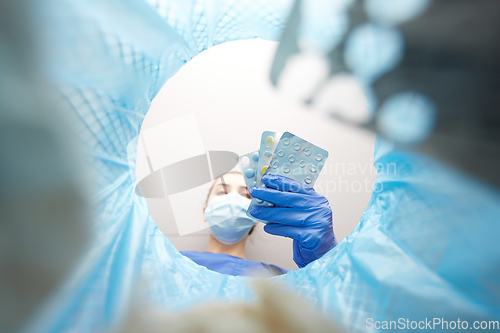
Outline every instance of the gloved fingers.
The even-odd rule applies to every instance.
[[[288,192],[283,192],[270,188],[259,187],[255,187],[250,190],[251,196],[255,198],[263,200],[274,204],[281,207],[300,208],[306,208],[313,207],[317,206],[326,201],[326,198],[319,196],[314,196],[307,194]]]
[[[318,195],[313,188],[310,187],[297,181],[283,176],[266,174],[262,178],[262,182],[268,187],[281,191],[286,192],[292,192],[304,194],[314,195]]]
[[[327,220],[324,210],[314,209],[308,209],[286,208],[274,207],[252,206],[249,211],[254,218],[272,223],[278,223],[283,225],[296,226],[304,226],[318,221]]]
[[[280,236],[291,238],[299,242],[301,238],[301,234],[302,228],[301,228],[294,226],[290,226],[277,224],[273,223],[269,223],[264,226],[264,231],[270,234]]]
[[[264,231],[270,234],[275,235],[286,237],[290,238],[298,242],[300,248],[305,249],[312,251],[321,243],[320,236],[312,233],[310,229],[305,227],[290,226],[271,223],[264,226]]]

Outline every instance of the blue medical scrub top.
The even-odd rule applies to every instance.
[[[229,255],[225,254],[205,252],[183,251],[181,253],[196,263],[209,269],[210,270],[224,274],[236,276],[260,276],[269,277],[284,274],[288,271],[275,265],[255,261],[247,260]]]

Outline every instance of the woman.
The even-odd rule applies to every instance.
[[[264,230],[270,234],[293,238],[293,259],[299,267],[303,267],[323,255],[337,245],[333,229],[332,212],[327,199],[319,195],[311,188],[289,178],[273,175],[264,175],[262,180],[266,187],[251,188],[250,193],[245,184],[242,174],[238,172],[230,172],[215,181],[209,192],[204,210],[205,219],[209,224],[211,232],[209,246],[205,252],[184,251],[183,254],[200,265],[217,272],[232,275],[247,275],[272,276],[286,273],[285,269],[274,265],[247,260],[245,254],[245,245],[247,237],[253,230],[258,219],[268,221]],[[272,203],[275,207],[253,206],[249,212],[254,218],[247,216],[247,210],[252,197]]]

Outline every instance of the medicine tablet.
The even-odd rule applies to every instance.
[[[312,173],[315,173],[317,171],[317,167],[315,165],[311,165],[309,169]]]
[[[268,167],[266,166],[264,166],[261,170],[261,174],[264,174],[266,171]]]
[[[295,143],[293,147],[295,151],[299,151],[301,147],[302,146],[298,143]]]
[[[310,184],[312,181],[313,180],[309,177],[306,177],[304,180],[305,183]]]
[[[290,167],[288,165],[284,165],[283,168],[282,172],[283,171],[285,173],[289,173],[290,171]]]
[[[263,154],[262,159],[267,162],[269,162],[272,158],[273,155],[272,152],[268,151],[265,151]]]
[[[277,169],[279,166],[279,162],[277,161],[273,161],[271,165],[274,169]]]
[[[256,199],[257,203],[261,204],[262,202],[263,204],[263,200],[259,199]]]
[[[258,186],[257,185],[256,181],[255,180],[253,183],[252,181],[251,188]]]
[[[306,156],[310,156],[311,154],[311,150],[309,148],[305,148],[307,149],[304,149],[304,155]]]
[[[280,150],[277,152],[277,156],[282,157],[283,157],[285,153],[284,152],[283,150]]]
[[[275,141],[274,137],[272,136],[267,137],[264,141],[264,144],[268,147],[270,147],[274,145]]]
[[[292,163],[295,161],[295,156],[294,155],[291,155],[288,157],[288,161]]]
[[[307,163],[303,160],[301,160],[298,165],[300,166],[298,167],[304,168],[306,164]]]
[[[321,154],[317,154],[316,157],[316,161],[318,161],[318,162],[322,160],[323,158],[323,156]]]
[[[255,152],[252,157],[254,161],[258,161],[259,159],[259,154],[256,152]]]
[[[250,178],[254,177],[255,173],[254,170],[250,169],[249,168],[246,172],[246,177]]]
[[[247,156],[243,156],[245,157],[242,157],[240,161],[241,165],[245,167],[249,166],[250,162],[250,160]]]
[[[287,138],[286,138],[282,140],[283,144],[283,145],[288,146],[290,144],[290,140]]]
[[[275,207],[275,205],[271,203],[266,204],[269,206],[267,207]]]

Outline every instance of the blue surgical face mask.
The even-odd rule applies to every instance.
[[[220,242],[229,245],[235,244],[242,240],[247,235],[250,230],[258,221],[247,216],[246,213],[251,200],[243,197],[236,192],[231,192],[231,193],[213,198],[209,203],[205,211],[205,218],[209,224],[212,236]]]

